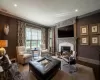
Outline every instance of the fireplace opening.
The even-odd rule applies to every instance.
[[[71,47],[69,46],[61,46],[61,56],[63,52],[68,53],[71,51]]]

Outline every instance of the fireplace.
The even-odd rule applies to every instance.
[[[66,48],[70,47],[70,50],[75,51],[75,44],[73,40],[72,42],[72,39],[67,40],[69,39],[59,39],[59,40],[58,44],[59,42],[58,47],[58,51],[61,52],[62,45],[65,49]]]
[[[64,52],[70,52],[71,51],[71,47],[69,46],[61,46],[61,54]]]

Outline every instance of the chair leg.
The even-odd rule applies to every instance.
[[[69,65],[69,73],[72,73],[77,71],[77,67],[74,65]]]

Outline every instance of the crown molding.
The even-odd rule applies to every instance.
[[[99,13],[100,13],[100,9],[95,11],[82,15],[77,17],[78,19],[82,18],[93,15]]]
[[[8,13],[0,11],[0,14],[6,16],[13,18],[15,18],[17,20],[22,21],[26,23],[38,26],[46,28],[50,28],[48,26],[42,25],[28,20],[18,17]]]

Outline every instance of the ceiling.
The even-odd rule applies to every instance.
[[[57,23],[59,22],[73,17],[82,15],[96,10],[100,9],[100,0],[0,0],[0,10],[1,10],[8,13],[18,17],[20,17],[33,22],[47,26],[53,26]],[[79,11],[75,12],[76,8]],[[14,4],[17,4],[15,5],[14,7]],[[16,5],[18,6],[16,7],[15,7]]]

